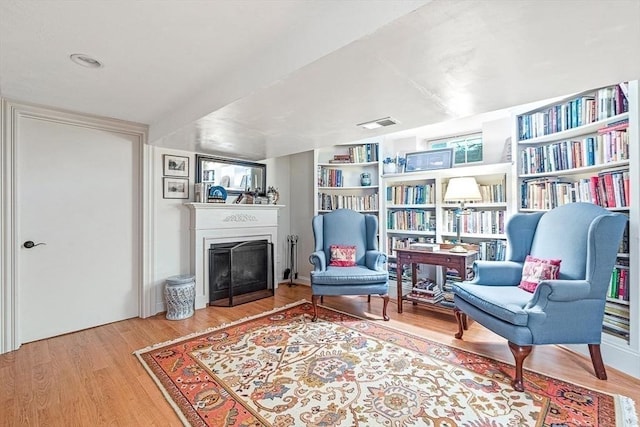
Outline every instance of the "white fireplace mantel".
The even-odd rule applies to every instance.
[[[195,309],[203,308],[209,303],[209,264],[208,251],[212,244],[256,240],[266,240],[274,245],[274,263],[277,259],[278,237],[278,211],[284,205],[255,205],[203,203],[185,203],[190,210],[191,262],[191,268],[196,280],[196,292]],[[274,282],[274,287],[278,285]]]

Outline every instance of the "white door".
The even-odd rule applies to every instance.
[[[135,136],[92,127],[28,117],[20,117],[17,128],[19,132],[16,150],[17,206],[18,270],[17,280],[18,296],[17,305],[19,342],[24,343],[137,316],[139,308],[137,251],[138,217],[137,168],[138,154]],[[37,245],[29,248],[23,245],[30,240]]]

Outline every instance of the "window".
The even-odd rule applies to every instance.
[[[462,165],[472,163],[479,163],[483,161],[483,149],[482,132],[458,136],[453,136],[429,141],[429,149],[453,148],[454,154],[454,165]]]

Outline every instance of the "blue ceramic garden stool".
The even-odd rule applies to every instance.
[[[191,317],[194,313],[195,293],[195,276],[191,275],[179,275],[167,278],[164,292],[167,307],[166,318],[170,320],[179,320]]]

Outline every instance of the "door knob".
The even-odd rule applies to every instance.
[[[47,244],[43,242],[37,243],[33,243],[35,242],[28,240],[30,241],[25,241],[23,244],[24,247],[29,249],[39,245],[45,245]]]

